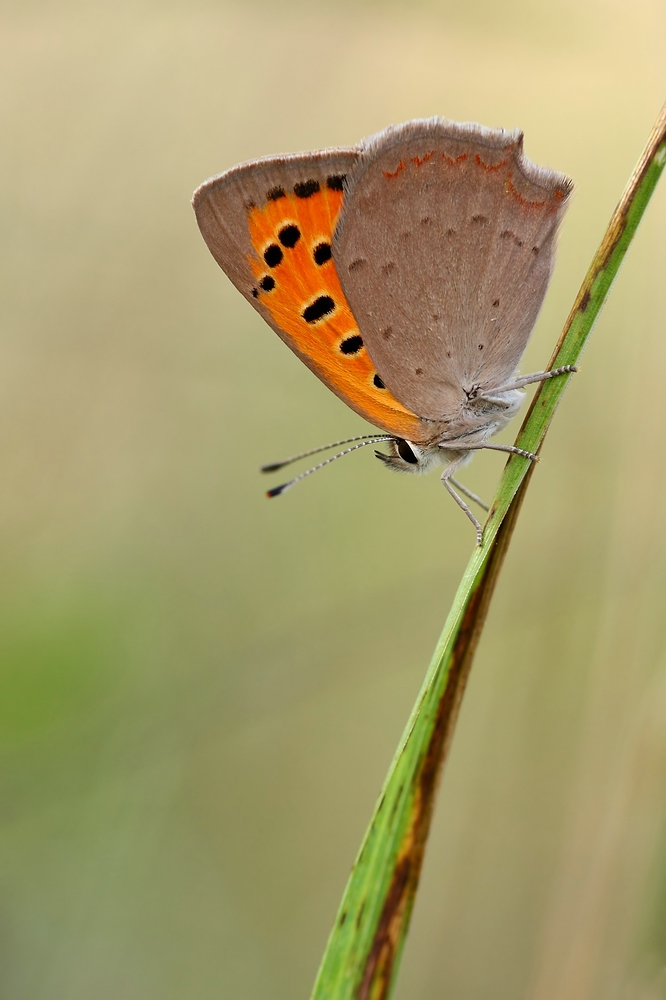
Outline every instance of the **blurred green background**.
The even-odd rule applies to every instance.
[[[307,997],[352,860],[474,539],[472,530],[437,480],[392,476],[363,451],[269,504],[258,465],[366,428],[277,339],[219,271],[198,233],[188,199],[201,180],[252,156],[352,143],[391,123],[432,114],[525,130],[529,157],[573,176],[577,190],[562,233],[558,268],[522,369],[542,368],[666,92],[664,0],[439,0],[405,3],[355,2],[26,2],[4,3],[1,21],[1,525],[0,730],[1,752],[0,996],[9,1000],[287,1000]],[[470,1000],[666,997],[666,557],[664,431],[666,424],[666,188],[661,185],[546,442],[480,648],[444,780],[396,998]],[[465,481],[490,498],[502,467],[500,455],[476,458]]]

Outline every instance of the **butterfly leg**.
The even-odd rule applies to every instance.
[[[538,462],[540,457],[536,454],[519,448],[515,446],[507,445],[485,443],[477,446],[471,445],[466,446],[470,450],[494,450],[517,455],[524,457],[534,462]]]
[[[477,545],[481,545],[483,529],[481,525],[468,506],[455,490],[451,484],[451,479],[453,474],[463,463],[466,456],[462,456],[453,460],[445,469],[441,477],[441,481],[447,490],[475,527],[477,539]],[[460,484],[456,483],[459,489]]]
[[[498,394],[520,389],[530,384],[538,382],[542,382],[554,377],[577,372],[578,370],[577,366],[568,365],[554,369],[535,373],[513,379],[512,381],[498,387],[494,387],[486,393],[480,393],[478,398],[492,399]]]
[[[482,499],[467,488],[460,482],[452,477],[450,477],[451,484],[458,490],[480,506],[483,509],[487,512],[491,508]]]
[[[529,459],[534,462],[540,461],[538,455],[512,445],[494,444],[486,442],[475,444],[448,442],[439,446],[448,451],[463,450],[468,452],[475,450],[494,450],[512,454],[516,454]],[[447,466],[445,473],[449,470]]]

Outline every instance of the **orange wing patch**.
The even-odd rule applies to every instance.
[[[257,284],[253,293],[269,311],[275,323],[288,334],[297,349],[311,360],[317,372],[340,393],[343,398],[373,423],[400,437],[417,440],[423,436],[422,421],[394,398],[380,378],[365,347],[354,317],[343,293],[331,251],[331,241],[344,196],[341,181],[331,177],[326,188],[313,180],[294,185],[293,193],[277,187],[270,191],[265,206],[251,208],[248,217],[251,240],[257,256],[248,258]]]

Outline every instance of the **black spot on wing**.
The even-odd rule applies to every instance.
[[[276,283],[274,279],[269,275],[265,275],[259,283],[263,291],[268,292],[274,289]]]
[[[355,355],[363,346],[363,341],[361,335],[353,335],[345,339],[340,345],[340,351],[346,355]]]
[[[302,315],[303,319],[308,323],[312,323],[316,322],[335,310],[335,301],[329,296],[322,294],[303,310]]]
[[[328,188],[332,190],[342,191],[344,188],[344,181],[346,177],[345,173],[340,175],[331,175],[327,177],[326,183]]]
[[[373,383],[377,389],[386,389],[385,385],[379,375],[375,374],[373,378]]]
[[[314,247],[313,256],[316,263],[321,266],[332,258],[332,253],[330,244],[323,242]]]
[[[298,198],[306,199],[316,193],[320,190],[320,183],[316,180],[312,179],[294,185],[294,192]]]
[[[263,253],[265,263],[272,268],[276,267],[283,261],[283,252],[277,244],[270,244]]]
[[[300,229],[295,224],[289,224],[281,229],[278,234],[279,239],[283,246],[287,248],[293,248],[298,242],[301,237]]]
[[[276,201],[286,196],[284,188],[277,186],[268,191],[266,196],[268,200],[272,201]]]

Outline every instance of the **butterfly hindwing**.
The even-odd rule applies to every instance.
[[[195,193],[193,202],[200,229],[214,257],[235,284],[281,338],[325,384],[365,419],[390,433],[418,441],[428,435],[430,427],[402,405],[384,385],[367,350],[341,286],[332,251],[333,235],[345,196],[345,180],[359,157],[358,149],[339,149],[307,154],[264,159],[244,164],[204,183]]]
[[[349,190],[332,247],[341,283],[381,378],[406,407],[431,420],[446,420],[465,406],[465,388],[478,385],[485,391],[507,382],[514,374],[539,311],[552,270],[556,229],[565,209],[572,183],[561,174],[534,166],[522,153],[522,134],[432,118],[390,128],[366,141],[348,180]]]

